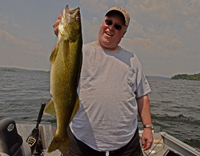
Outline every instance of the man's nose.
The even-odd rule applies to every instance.
[[[115,28],[114,29],[114,24],[110,25],[109,24],[109,28],[110,30],[114,30]]]

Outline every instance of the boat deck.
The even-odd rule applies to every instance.
[[[153,135],[154,140],[153,143],[152,147],[148,150],[147,151],[143,151],[144,156],[200,156],[200,152],[196,149],[195,149],[179,140],[173,137],[167,133],[165,132],[154,132]],[[142,130],[140,130],[140,139],[142,136]]]
[[[55,134],[56,130],[56,126],[53,126],[49,123],[45,123],[47,124],[41,124],[39,127],[40,134],[40,138],[39,143],[40,141],[40,146],[42,146],[43,151],[44,149],[43,154],[45,156],[59,156],[61,155],[60,151],[57,150],[51,153],[47,153],[46,151],[52,140]],[[35,127],[35,124],[16,124],[18,132],[22,137],[25,141],[26,140],[30,133]],[[37,156],[37,154],[36,154],[33,156]]]
[[[188,145],[173,137],[165,132],[153,132],[154,140],[152,147],[148,150],[144,152],[143,151],[144,156],[200,156],[200,152]],[[46,152],[46,151],[52,140],[56,131],[56,126],[53,126],[49,123],[45,123],[40,125],[40,138],[39,142],[40,146],[43,150],[43,155],[48,156],[60,156],[61,154],[58,150],[51,153],[50,154]],[[35,124],[16,124],[17,126],[18,132],[22,137],[25,141],[26,140],[31,131],[35,128]],[[139,131],[140,135],[140,139],[142,136],[142,130]],[[36,156],[37,154],[33,155]]]

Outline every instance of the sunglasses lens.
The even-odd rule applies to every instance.
[[[108,19],[106,19],[105,22],[107,25],[112,25],[112,21]]]
[[[116,24],[114,26],[116,30],[121,30],[122,28],[120,25]]]
[[[105,19],[105,23],[108,25],[112,25],[113,24],[112,20],[108,19]],[[114,26],[116,30],[121,30],[122,28],[122,26],[118,24],[115,24]]]

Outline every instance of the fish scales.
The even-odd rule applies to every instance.
[[[63,154],[69,150],[69,142],[67,132],[67,128],[74,116],[78,110],[79,106],[79,101],[77,93],[77,88],[79,80],[80,73],[82,60],[82,42],[81,23],[80,12],[79,7],[73,10],[69,10],[68,4],[63,11],[62,19],[59,25],[59,31],[56,48],[51,52],[50,60],[52,63],[50,78],[50,91],[52,98],[48,105],[45,109],[45,113],[47,113],[55,117],[57,121],[57,128],[56,133],[47,151],[49,153],[57,149],[59,149]]]

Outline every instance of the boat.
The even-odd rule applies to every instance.
[[[155,131],[153,129],[153,136],[154,140],[152,146],[149,150],[145,151],[143,151],[143,155],[146,156],[200,156],[200,152],[199,149],[196,149],[188,145],[174,137],[165,132]],[[139,130],[140,139],[140,143],[141,143],[141,139],[143,130]],[[158,125],[158,129],[160,129],[159,127]]]
[[[53,139],[56,132],[56,124],[48,123],[48,122],[40,124],[44,109],[46,104],[42,102],[38,116],[36,126],[32,123],[16,123],[13,119],[9,118],[2,119],[0,122],[0,156],[59,156],[62,154],[57,150],[51,153],[47,153],[47,150],[50,144]],[[143,151],[143,156],[200,156],[200,151],[188,145],[177,139],[165,132],[160,132],[160,127],[156,126],[158,127],[154,127],[153,134],[153,138],[154,138],[152,146],[149,150]],[[141,122],[139,125],[139,129],[140,143],[141,145],[142,134],[143,130]]]
[[[188,145],[177,139],[165,132],[158,132],[153,130],[154,141],[152,147],[148,150],[147,151],[143,151],[143,155],[146,156],[200,156],[200,151]],[[42,123],[39,127],[39,136],[36,147],[34,153],[32,153],[32,156],[60,156],[61,153],[57,150],[51,153],[47,153],[47,149],[51,142],[55,134],[56,130],[56,125],[51,123]],[[22,138],[24,143],[23,144],[26,142],[27,138],[30,134],[31,131],[35,128],[35,124],[25,123],[16,123],[16,128],[17,132]],[[2,147],[1,147],[0,148],[0,155],[3,156],[8,156],[8,154],[2,152]],[[142,128],[139,132],[140,138],[142,137],[142,132],[143,132]],[[25,146],[25,148],[30,148],[30,142],[28,142],[29,146]],[[1,146],[1,138],[0,139],[0,146]],[[6,120],[10,120],[12,119],[8,119]]]

